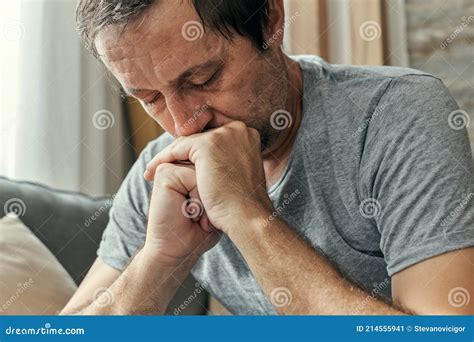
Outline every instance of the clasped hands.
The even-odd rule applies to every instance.
[[[180,137],[160,152],[148,164],[143,177],[148,181],[153,181],[153,188],[148,217],[148,223],[145,247],[161,262],[175,264],[192,255],[197,257],[215,245],[222,233],[229,234],[234,230],[247,229],[249,220],[256,216],[269,216],[274,209],[266,190],[266,184],[261,152],[260,136],[257,130],[248,127],[242,122],[234,121],[218,128],[186,137]]]

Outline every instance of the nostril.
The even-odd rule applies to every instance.
[[[208,111],[208,112],[205,113],[201,119],[202,127],[204,127],[200,130],[203,132],[213,129],[217,127],[215,122],[215,118],[213,114],[213,113]]]
[[[212,129],[216,128],[216,126],[211,122],[209,122],[203,129],[202,131],[205,132]]]

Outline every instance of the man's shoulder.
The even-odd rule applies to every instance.
[[[346,126],[354,124],[359,125],[371,115],[383,97],[393,102],[400,97],[417,99],[421,97],[429,100],[433,94],[443,91],[446,97],[445,87],[442,82],[433,75],[414,69],[401,67],[348,65],[331,64],[316,56],[292,56],[291,58],[298,62],[304,75],[305,87],[305,97],[309,107],[321,106],[320,110],[325,116],[335,118]],[[319,123],[320,117],[315,117]]]
[[[327,95],[334,95],[331,99],[335,101],[342,101],[341,94],[350,99],[361,108],[372,100],[376,102],[387,91],[393,91],[389,85],[395,83],[398,85],[398,89],[402,89],[406,95],[412,95],[417,96],[425,90],[429,90],[430,87],[443,86],[440,79],[428,73],[418,70],[404,67],[384,66],[351,65],[331,64],[319,57],[308,55],[291,56],[291,58],[299,63],[304,76],[308,92],[314,92],[314,94],[309,94],[308,98],[316,98],[322,94],[318,89],[322,87],[328,89]]]
[[[392,79],[407,76],[411,76],[415,77],[420,76],[432,76],[431,74],[418,70],[406,67],[386,66],[350,65],[329,65],[330,73],[334,79],[342,81],[350,81],[360,79]]]
[[[319,79],[324,79],[330,81],[340,82],[373,79],[390,79],[405,76],[433,76],[430,74],[419,70],[406,67],[388,66],[357,65],[343,64],[331,64],[318,56],[308,55],[299,55],[295,56],[291,56],[291,58],[299,63],[304,72],[315,75]]]

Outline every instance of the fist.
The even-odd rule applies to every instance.
[[[234,229],[239,229],[242,219],[254,215],[258,216],[260,212],[272,212],[272,203],[267,193],[265,176],[262,159],[259,133],[255,129],[247,127],[243,122],[232,122],[221,127],[207,132],[179,138],[155,156],[147,166],[145,178],[149,180],[153,173],[164,164],[184,160],[188,160],[195,165],[197,184],[204,207],[213,226],[227,234]]]
[[[163,163],[155,171],[153,187],[148,216],[148,222],[146,240],[144,248],[162,262],[170,264],[178,264],[192,254],[199,256],[215,245],[221,234],[211,226],[201,201],[196,184],[196,173],[192,165],[179,165],[167,163]]]

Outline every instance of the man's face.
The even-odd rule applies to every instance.
[[[102,31],[97,37],[95,43],[102,60],[122,85],[125,90],[141,101],[147,113],[167,131],[176,137],[189,135],[221,126],[231,121],[238,120],[245,122],[247,126],[256,128],[261,134],[263,147],[273,142],[278,132],[271,128],[270,117],[274,111],[286,108],[287,100],[287,85],[284,81],[285,73],[284,65],[279,49],[270,49],[263,55],[254,46],[249,39],[236,35],[231,42],[207,29],[205,33],[196,25],[200,20],[190,2],[158,1],[128,25],[124,32],[120,35],[120,26],[112,26]],[[186,24],[194,21],[198,37],[186,34]]]

